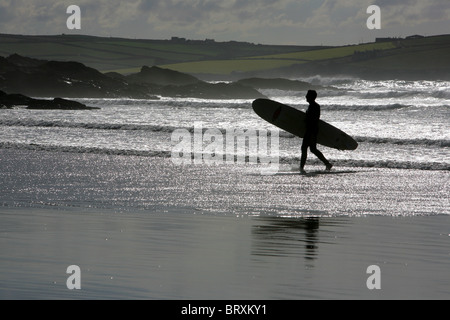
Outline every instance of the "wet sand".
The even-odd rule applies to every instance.
[[[387,217],[293,218],[267,217],[243,217],[197,214],[175,210],[164,213],[127,213],[45,210],[7,210],[1,209],[1,299],[232,299],[269,300],[280,299],[450,299],[450,279],[448,275],[450,256],[449,216],[438,216],[397,218]],[[70,275],[65,272],[69,265],[78,265],[81,270],[81,290],[69,290],[65,283]],[[380,266],[381,290],[369,290],[366,283],[371,274],[366,273],[370,265]]]
[[[0,150],[2,191],[0,213],[0,299],[226,299],[279,300],[302,299],[450,299],[450,221],[448,197],[449,172],[381,169],[336,168],[334,174],[321,174],[318,168],[311,168],[313,173],[305,177],[294,174],[292,167],[284,167],[278,176],[262,176],[256,168],[245,166],[173,166],[169,159],[7,150]],[[71,264],[81,268],[81,290],[68,290],[66,281],[70,275],[65,272]],[[381,289],[369,290],[367,268],[373,265],[380,267]]]

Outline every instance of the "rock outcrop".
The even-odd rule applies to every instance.
[[[130,84],[123,80],[107,76],[96,70],[77,62],[69,62],[38,60],[19,56],[20,55],[13,55],[6,58],[0,57],[0,89],[10,93],[19,93],[37,97],[62,96],[70,98],[118,98],[123,97],[149,99],[157,98],[151,94],[146,86],[135,84]]]
[[[41,99],[36,99],[20,94],[8,94],[0,90],[0,108],[12,108],[18,106],[22,106],[28,109],[69,110],[89,110],[100,109],[95,107],[89,107],[79,102],[60,98],[54,98],[53,100]]]
[[[167,69],[143,66],[139,73],[126,76],[116,73],[110,73],[104,74],[94,69],[77,62],[49,61],[33,59],[16,55],[12,55],[6,58],[0,57],[0,89],[10,93],[18,93],[35,97],[100,98],[124,98],[147,99],[159,99],[158,96],[181,97],[192,97],[212,99],[253,99],[265,97],[255,89],[244,84],[234,83],[229,84],[225,83],[215,84],[202,81],[190,75]]]

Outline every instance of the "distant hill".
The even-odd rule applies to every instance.
[[[194,74],[200,77],[213,73],[217,76],[223,76],[227,75],[233,80],[248,77],[277,77],[296,78],[304,76],[322,75],[327,76],[346,75],[369,79],[435,79],[450,80],[450,35],[403,39],[390,39],[386,41],[356,45],[308,50],[279,54],[248,57],[224,60],[212,60],[196,62],[189,62],[166,65],[162,67],[187,73]]]
[[[278,54],[308,50],[325,47],[297,46],[259,45],[245,42],[216,42],[212,40],[199,41],[176,38],[169,40],[148,40],[100,37],[76,35],[33,36],[0,34],[0,55],[5,57],[14,54],[42,60],[76,61],[103,72],[115,71],[121,73],[137,73],[142,66],[156,66],[186,62],[217,60],[225,60],[260,55]]]
[[[444,35],[440,36],[435,36],[419,38],[413,37],[408,39],[395,40],[384,44],[392,44],[392,47],[380,48],[375,48],[371,50],[361,50],[356,47],[353,54],[342,57],[312,61],[308,63],[294,67],[289,70],[279,70],[286,75],[290,74],[316,74],[327,75],[346,74],[368,79],[388,79],[423,80],[430,79],[450,80],[450,35]]]
[[[12,35],[0,34],[0,56],[9,56],[15,53],[37,59],[63,61],[76,61],[105,73],[112,72],[119,74],[135,74],[141,71],[142,66],[156,66],[193,75],[203,80],[235,80],[252,77],[265,77],[296,78],[313,75],[347,75],[373,79],[450,79],[450,35],[423,37],[414,36],[406,39],[392,38],[385,38],[373,43],[335,47],[327,47],[262,45],[243,42],[216,42],[212,40],[198,41],[175,38],[171,40],[148,40],[98,37],[77,35],[34,36]]]

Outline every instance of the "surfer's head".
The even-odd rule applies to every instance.
[[[309,102],[314,102],[316,100],[317,96],[317,92],[314,90],[310,90],[307,92],[306,99]]]

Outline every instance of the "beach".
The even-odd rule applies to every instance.
[[[279,319],[299,318],[303,300],[450,300],[450,66],[449,1],[375,1],[374,5],[353,1],[141,1],[86,1],[70,6],[60,1],[0,1],[0,212],[0,301],[27,300],[146,300],[145,316],[170,319],[257,316]]]
[[[176,165],[167,157],[139,156],[2,148],[0,175],[2,193],[0,211],[1,227],[0,299],[213,299],[238,300],[347,299],[450,299],[450,279],[448,275],[450,264],[449,172],[445,170],[423,170],[368,167],[336,167],[326,175],[321,167],[310,164],[308,176],[297,175],[298,163],[283,163],[277,175],[262,175],[260,166],[253,164],[193,165]],[[69,290],[67,267],[77,265],[81,274],[81,290]],[[381,289],[368,289],[369,266],[379,266]]]
[[[231,99],[221,100],[161,97],[157,100],[133,99],[77,99],[93,110],[30,110],[19,107],[0,110],[0,299],[80,299],[229,300],[368,299],[448,299],[450,295],[450,207],[449,203],[450,153],[448,81],[374,81],[354,79],[315,77],[306,81],[324,86],[317,100],[321,107],[321,119],[343,130],[357,141],[359,147],[352,152],[318,146],[334,166],[330,172],[310,152],[305,167],[307,174],[299,175],[301,138],[280,130],[261,118],[252,110],[252,99]],[[303,92],[267,89],[261,92],[269,98],[304,111],[307,106]]]

